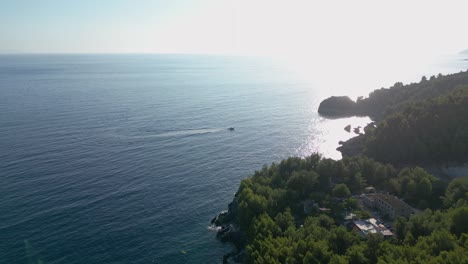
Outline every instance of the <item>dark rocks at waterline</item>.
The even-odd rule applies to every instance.
[[[244,232],[240,228],[238,221],[237,215],[238,207],[238,203],[236,197],[228,206],[228,210],[220,213],[219,215],[215,217],[211,220],[211,224],[220,227],[217,233],[217,238],[226,243],[231,243],[236,247],[236,251],[228,253],[223,256],[223,263],[241,263],[244,257],[245,253],[245,249],[246,241]]]
[[[356,156],[363,155],[364,153],[365,144],[366,140],[366,135],[371,135],[376,128],[376,126],[375,122],[371,122],[364,127],[361,133],[361,127],[354,128],[354,132],[359,135],[346,141],[340,141],[338,142],[340,146],[336,150],[340,151],[343,156]]]
[[[242,251],[238,252],[232,252],[224,255],[223,258],[223,264],[236,263],[242,263],[246,254],[246,250],[244,248]]]
[[[346,125],[348,126],[345,126],[344,130],[348,132],[348,134],[351,130],[351,125]]]
[[[233,223],[224,224],[220,226],[220,228],[217,233],[216,237],[222,241],[220,242],[229,243],[230,243],[234,245],[238,251],[242,250],[245,246],[245,235],[243,231],[240,228],[240,227],[238,223],[231,222]]]
[[[236,221],[236,216],[238,204],[236,199],[234,199],[228,206],[228,210],[222,212],[211,220],[211,224],[218,226],[222,226]]]
[[[222,223],[230,222],[233,217],[233,214],[228,211],[224,211],[219,214],[219,215],[214,217],[211,221],[211,224],[217,226],[221,226],[224,224]]]
[[[365,138],[364,134],[360,134],[360,135],[350,139],[348,141],[344,142],[340,142],[341,144],[339,145],[342,145],[336,149],[341,152],[343,156],[350,156],[348,157],[354,156],[358,156],[363,154],[363,149]]]
[[[223,263],[242,263],[245,253],[245,248],[246,242],[245,235],[240,228],[238,224],[234,223],[228,223],[230,224],[225,224],[221,226],[217,233],[217,237],[221,242],[225,243],[229,243],[233,244],[236,248],[236,250],[227,254],[223,255]]]
[[[353,132],[356,134],[360,134],[360,128],[362,127],[359,126],[355,128],[354,127]]]
[[[232,242],[235,244],[237,244],[233,242],[240,240],[242,235],[239,226],[231,223],[227,225],[223,225],[219,231],[218,230],[217,237],[223,242]]]

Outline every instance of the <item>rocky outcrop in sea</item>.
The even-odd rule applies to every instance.
[[[341,117],[352,116],[356,114],[356,102],[351,99],[347,96],[333,96],[326,99],[321,102],[318,109],[318,113],[325,116],[337,117]]]

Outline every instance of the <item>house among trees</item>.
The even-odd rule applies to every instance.
[[[348,224],[348,228],[359,233],[362,237],[366,237],[369,234],[378,234],[382,235],[385,239],[393,237],[393,233],[389,230],[381,223],[380,223],[374,218],[369,218],[371,219],[363,220],[359,220],[353,221]]]
[[[414,209],[410,206],[398,198],[394,196],[388,194],[378,193],[374,193],[372,194],[363,194],[363,203],[367,206],[379,210],[382,214],[387,216],[393,220],[396,216],[403,216],[408,218],[414,213]]]
[[[377,192],[375,188],[371,186],[366,187],[364,189],[364,193],[368,193],[367,194],[371,193],[375,193]]]

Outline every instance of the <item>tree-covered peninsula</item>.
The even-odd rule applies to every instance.
[[[343,117],[356,115],[361,116],[369,116],[378,121],[390,115],[401,111],[408,106],[416,102],[445,95],[449,94],[461,85],[468,85],[468,71],[447,75],[432,76],[429,78],[423,77],[419,83],[413,83],[405,85],[400,82],[395,83],[391,88],[382,88],[371,92],[367,98],[360,97],[356,102],[352,101],[349,97],[343,96],[338,97],[334,96],[324,100],[319,107],[318,112],[326,116]]]
[[[410,164],[425,164],[445,162],[467,162],[468,155],[468,71],[450,75],[424,78],[420,82],[407,85],[398,83],[389,89],[382,89],[372,92],[369,97],[355,102],[346,97],[332,97],[323,101],[318,109],[321,115],[332,116],[369,115],[376,121],[365,128],[365,133],[344,143],[341,150],[345,157],[339,161],[323,158],[317,153],[305,158],[293,157],[264,167],[242,181],[228,210],[213,219],[212,224],[219,226],[218,237],[223,241],[234,243],[237,251],[225,256],[223,262],[267,263],[468,263],[468,177],[439,179],[424,169]]]
[[[376,110],[375,106],[371,112],[382,117],[377,122],[366,127],[365,133],[346,142],[338,149],[346,156],[366,155],[378,161],[396,164],[439,164],[462,163],[468,161],[468,78],[468,72],[437,77],[424,81],[414,86],[403,86],[379,92],[388,94],[387,98],[383,95],[377,97],[383,100],[376,99],[376,92],[371,93],[368,99],[362,99],[377,102],[371,105],[390,105]],[[413,91],[406,92],[405,88]]]
[[[363,136],[365,140],[363,146],[364,154],[382,162],[401,163],[421,163],[464,162],[468,161],[468,86],[463,86],[448,95],[416,102],[409,104],[400,112],[391,115],[378,124],[376,128]]]
[[[466,263],[468,259],[468,227],[465,222],[468,218],[468,178],[460,178],[448,183],[437,179],[420,168],[405,168],[398,171],[391,165],[379,163],[367,158],[347,158],[337,161],[321,158],[318,153],[306,158],[291,158],[264,167],[249,177],[243,180],[228,211],[213,219],[213,223],[222,227],[219,233],[220,238],[225,241],[234,242],[238,250],[237,255],[232,254],[237,261],[248,263]],[[418,212],[407,218],[397,215],[393,220],[383,214],[382,218],[393,222],[392,235],[389,239],[377,233],[364,236],[349,228],[350,219],[366,219],[370,217],[369,212],[362,210],[361,195],[370,186],[382,192],[401,197]],[[224,256],[227,263],[230,256]]]

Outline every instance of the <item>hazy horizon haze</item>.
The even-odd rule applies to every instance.
[[[389,3],[377,3],[370,1],[333,1],[325,3],[314,1],[243,1],[186,0],[176,1],[143,1],[116,0],[67,2],[54,0],[36,1],[8,1],[0,1],[0,14],[3,22],[0,26],[0,53],[126,53],[135,54],[156,53],[246,55],[258,55],[290,58],[305,57],[312,58],[333,56],[352,59],[367,57],[389,53],[389,57],[422,56],[429,53],[436,55],[461,52],[468,47],[468,37],[464,32],[465,21],[464,10],[468,10],[468,4],[463,1],[454,0],[441,2],[433,1],[393,1]]]

